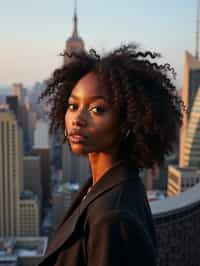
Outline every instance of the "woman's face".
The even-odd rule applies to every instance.
[[[108,96],[105,91],[100,85],[99,81],[95,73],[91,72],[83,77],[74,87],[68,100],[68,107],[65,116],[65,126],[69,137],[69,141],[72,151],[77,154],[87,154],[95,152],[104,152],[108,153],[115,149],[118,142],[119,128],[118,113],[109,102]]]

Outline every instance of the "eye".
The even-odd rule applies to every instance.
[[[67,109],[72,110],[72,111],[77,109],[78,105],[77,104],[69,103],[68,102]]]
[[[105,112],[105,108],[104,108],[100,106],[96,106],[89,108],[89,111],[91,111],[92,109],[93,113],[97,114],[101,114]]]

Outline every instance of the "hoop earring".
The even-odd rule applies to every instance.
[[[129,128],[125,135],[125,137],[126,139],[129,135],[131,130]]]
[[[64,134],[65,138],[68,139],[68,135],[65,127]]]

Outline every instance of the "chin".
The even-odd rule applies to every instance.
[[[85,155],[85,157],[88,153],[88,151],[83,147],[76,147],[72,146],[70,147],[72,152],[73,153],[79,155]]]

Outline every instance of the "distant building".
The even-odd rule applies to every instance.
[[[157,200],[160,200],[165,198],[165,193],[163,191],[155,190],[148,190],[147,193],[147,197],[149,202]]]
[[[23,130],[23,137],[24,149],[23,153],[29,154],[28,153],[30,152],[31,148],[30,130],[29,125],[29,114],[30,106],[28,102],[27,101],[27,89],[25,89],[21,83],[14,83],[12,88],[13,96],[16,96],[18,99],[19,106],[19,110],[18,121]]]
[[[25,191],[21,194],[20,203],[20,236],[39,236],[40,234],[40,203],[37,195],[30,191]]]
[[[187,130],[185,142],[184,153],[184,162],[185,166],[195,166],[199,168],[200,170],[200,87],[198,87],[191,110],[190,117],[188,121],[188,125]]]
[[[183,78],[183,86],[181,91],[181,95],[184,102],[184,103],[188,109],[189,113],[184,113],[183,122],[180,133],[180,144],[179,157],[179,161],[180,167],[183,167],[188,165],[188,160],[186,160],[185,153],[187,150],[185,147],[186,143],[186,139],[188,130],[188,125],[191,114],[193,104],[197,94],[198,89],[200,86],[200,61],[193,56],[188,52],[186,50],[185,55],[184,71]]]
[[[17,96],[18,98],[19,104],[21,105],[25,105],[25,100],[27,95],[27,91],[23,86],[21,83],[14,83],[12,87],[12,94],[13,96]]]
[[[19,208],[20,208],[19,204],[20,194],[23,190],[23,171],[22,156],[23,152],[22,131],[17,122],[15,115],[11,111],[7,110],[0,110],[0,236],[3,237],[11,236],[15,236],[19,235]]]
[[[71,204],[80,187],[79,188],[79,184],[67,182],[60,186],[54,191],[52,199],[53,214],[53,218],[54,228],[55,228],[65,212],[67,211]]]
[[[80,36],[79,37],[78,30],[78,22],[77,13],[77,9],[75,6],[74,12],[73,23],[73,27],[72,36],[67,39],[66,44],[64,52],[64,63],[65,65],[69,63],[70,61],[74,59],[73,57],[69,57],[68,54],[71,55],[72,52],[77,54],[83,52],[84,50],[84,42]]]
[[[146,190],[150,190],[157,189],[157,187],[155,185],[156,181],[158,181],[160,176],[160,170],[158,166],[156,164],[153,168],[147,169],[143,169],[143,171],[141,171],[140,175],[145,186]]]
[[[85,181],[89,178],[90,174],[90,167],[89,162],[87,157],[82,156],[72,153],[69,148],[69,146],[67,143],[62,145],[62,160],[63,178],[63,182],[78,183],[80,186],[84,184]]]
[[[6,103],[8,104],[10,111],[11,109],[14,113],[19,124],[20,120],[20,116],[19,107],[18,97],[17,96],[9,95],[10,96],[6,96]]]
[[[17,237],[15,238],[0,238],[0,265],[5,266],[38,266],[39,263],[44,255],[44,254],[46,250],[48,241],[47,237]]]
[[[40,120],[36,122],[36,126],[34,134],[34,145],[32,151],[32,155],[36,155],[40,157],[41,176],[42,192],[42,206],[44,207],[48,207],[50,206],[51,196],[51,185],[50,156],[49,142],[48,129],[48,124],[44,121]]]
[[[34,148],[38,148],[49,149],[49,137],[48,130],[49,126],[47,122],[41,119],[39,120],[37,120],[36,123],[34,133]]]
[[[183,168],[176,165],[169,165],[168,170],[168,183],[167,196],[179,195],[182,192],[195,185],[200,182],[200,171],[198,168],[194,167],[183,167]]]
[[[29,190],[35,193],[38,197],[40,202],[42,202],[42,193],[41,166],[40,156],[36,156],[28,155],[30,156],[25,156],[23,157],[24,173],[24,190]]]

